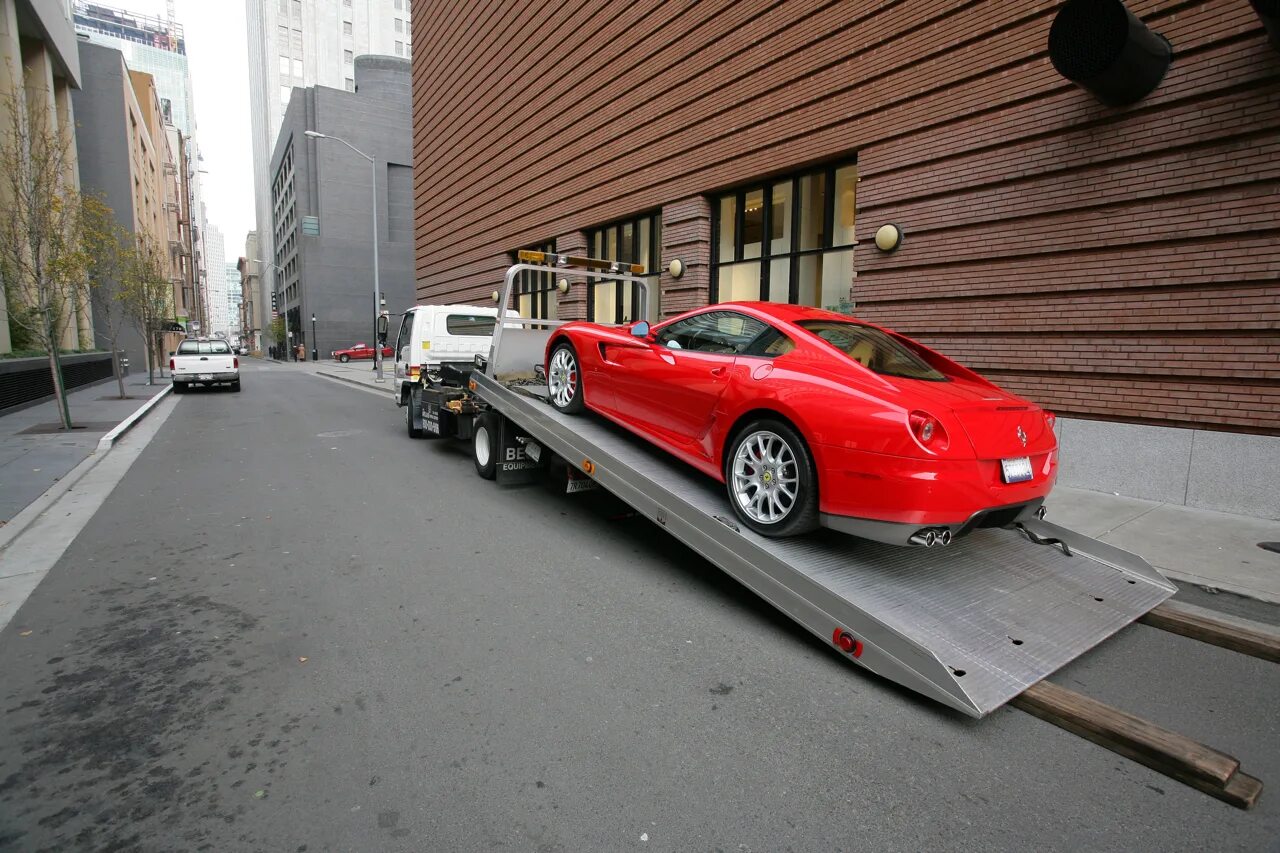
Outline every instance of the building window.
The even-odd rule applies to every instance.
[[[552,272],[536,272],[527,270],[519,272],[514,282],[514,291],[516,295],[515,307],[524,318],[552,319],[556,317],[557,306],[556,275]],[[544,244],[528,247],[533,250],[549,253],[555,253],[555,243],[552,241]],[[512,263],[518,263],[518,255],[512,252]]]
[[[291,91],[291,87],[287,86],[280,86],[280,98],[282,106],[287,106],[290,99]]]
[[[290,70],[290,58],[287,56],[279,56],[279,72],[281,77],[284,78],[288,77]]]
[[[344,59],[346,64],[353,64],[353,51],[349,50],[344,50]]]
[[[353,27],[352,22],[348,21],[343,21],[343,33],[348,36],[353,34]]]
[[[403,20],[397,17],[394,21],[394,32],[399,33],[403,33]]]
[[[301,56],[303,52],[303,35],[301,29],[293,29],[291,33],[292,49],[292,53]]]
[[[347,92],[355,92],[354,78],[345,78],[345,85]]]
[[[399,41],[395,41],[394,46],[395,53],[398,57],[403,55],[403,42]]]
[[[795,303],[848,313],[853,276],[854,217],[857,174],[855,164],[846,164],[738,190],[717,198],[713,206],[713,258],[712,301],[760,300]]]
[[[292,72],[294,77],[301,81],[304,77],[303,68],[303,62],[301,58],[292,60]]]
[[[588,232],[588,250],[591,257],[629,263],[641,263],[650,285],[647,291],[649,303],[642,316],[640,289],[627,282],[591,279],[588,288],[588,317],[598,323],[625,323],[642,319],[655,323],[660,315],[659,275],[661,263],[661,212],[656,212],[616,223]]]
[[[289,41],[289,28],[286,26],[278,26],[277,31],[277,39],[280,49],[286,49]]]
[[[402,10],[403,6],[402,0],[394,0],[394,9],[398,11]]]
[[[343,6],[346,8],[351,8],[353,4],[351,0],[343,0]]]

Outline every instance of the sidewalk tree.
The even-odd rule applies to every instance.
[[[121,400],[126,398],[118,341],[125,325],[130,320],[127,287],[135,250],[132,233],[118,223],[111,208],[98,196],[86,195],[81,198],[81,245],[86,255],[85,265],[94,319],[104,331],[111,351],[113,371]]]
[[[277,316],[270,321],[269,328],[270,338],[275,341],[279,352],[283,350],[284,346],[285,332],[285,321],[283,316]]]
[[[164,261],[161,248],[148,235],[138,235],[126,256],[122,277],[122,299],[128,316],[145,341],[147,358],[148,384],[154,384],[154,372],[158,367],[162,378],[164,374],[160,359],[163,354],[162,337],[170,322],[169,312],[172,295],[171,285],[165,274]]]
[[[0,115],[6,116],[0,131],[0,278],[4,286],[6,322],[35,347],[46,352],[64,430],[72,428],[59,356],[64,335],[87,299],[85,279],[85,254],[80,243],[80,196],[75,184],[75,168],[70,135],[59,128],[47,105],[42,102],[28,104],[19,85],[0,101]]]

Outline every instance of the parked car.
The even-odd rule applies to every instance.
[[[209,386],[220,384],[229,385],[232,391],[239,392],[241,388],[238,357],[233,353],[227,341],[219,339],[189,338],[182,341],[171,355],[169,362],[174,394],[181,394],[198,385]]]
[[[925,346],[895,332],[845,315],[794,305],[744,301],[690,311],[651,328],[645,321],[623,327],[574,322],[560,327],[547,343],[545,363],[550,403],[564,413],[593,410],[724,483],[735,515],[749,528],[767,536],[793,536],[824,526],[889,544],[943,545],[977,527],[1002,526],[1039,509],[1057,477],[1054,416]]]
[[[364,343],[358,343],[349,348],[336,350],[331,353],[332,358],[344,363],[354,359],[374,359],[375,350]],[[382,349],[383,358],[390,358],[394,353],[394,348],[384,345]]]

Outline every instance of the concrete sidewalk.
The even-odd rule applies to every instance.
[[[1280,603],[1280,554],[1258,547],[1261,542],[1280,543],[1280,521],[1248,517],[1062,486],[1056,488],[1047,502],[1047,520],[1136,553],[1174,580],[1272,603]],[[391,363],[383,369],[388,381],[377,385],[369,362],[343,364],[322,361],[299,363],[291,367],[391,394]]]
[[[103,437],[169,387],[170,379],[157,377],[155,385],[147,386],[145,374],[125,377],[125,390],[130,399],[120,400],[115,379],[70,391],[68,403],[74,429],[69,433],[62,431],[56,401],[48,401],[0,416],[0,525],[7,524],[25,508],[61,480],[94,452]]]

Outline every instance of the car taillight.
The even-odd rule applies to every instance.
[[[1050,431],[1054,430],[1056,422],[1056,417],[1054,413],[1047,411],[1043,412],[1046,425]]]
[[[238,370],[239,365],[238,361],[238,357],[234,357],[233,360],[233,367]]]
[[[944,449],[947,445],[947,435],[940,422],[931,415],[922,411],[912,411],[909,416],[909,423],[912,434],[920,445],[931,450],[937,450]]]
[[[175,368],[175,361],[172,357],[169,361],[169,368],[172,372]]]

